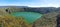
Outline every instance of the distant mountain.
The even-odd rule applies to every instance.
[[[29,6],[0,6],[0,8],[4,8],[11,7],[22,8],[27,8]]]
[[[55,12],[53,11],[60,10],[54,7],[41,7],[39,8],[25,8],[25,11],[32,12],[44,13]]]
[[[44,14],[52,12],[55,12],[60,13],[60,6],[59,8],[51,7],[35,7],[34,9],[34,7],[22,6],[0,6],[0,8],[9,8],[13,9],[11,8],[18,10],[16,11],[20,10],[20,12],[22,7],[23,11],[30,12],[35,12]]]

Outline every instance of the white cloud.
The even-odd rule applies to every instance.
[[[60,7],[60,1],[59,3],[60,0],[36,0],[35,2],[31,2],[25,3],[26,2],[20,3],[21,2],[11,3],[0,3],[0,6],[24,6],[35,7]],[[33,0],[33,1],[34,1],[35,0]],[[40,2],[39,3],[39,1],[40,1]]]

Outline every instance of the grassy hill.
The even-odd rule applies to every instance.
[[[56,27],[56,17],[59,13],[60,12],[60,8],[56,8],[52,7],[54,8],[50,7],[49,8],[47,7],[43,8],[45,7],[41,8],[30,8],[32,7],[28,8],[29,7],[25,8],[27,7],[23,8],[19,8],[11,7],[10,8],[0,8],[0,26],[9,27]],[[42,19],[39,19],[32,24],[28,24],[24,21],[23,17],[15,17],[10,15],[9,12],[10,11],[11,13],[14,12],[35,12],[42,13],[44,15],[40,18]],[[9,11],[7,12],[6,13],[6,9],[10,10]],[[17,18],[17,19],[16,20],[16,18]]]
[[[56,23],[57,25],[56,20],[57,18],[55,17],[59,14],[58,13],[52,12],[53,13],[48,13],[43,15],[41,19],[38,19],[36,22],[35,21],[33,26],[38,27],[56,27],[57,26]]]

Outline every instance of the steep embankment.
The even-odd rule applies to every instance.
[[[0,11],[0,27],[32,27],[32,25],[31,24],[27,24],[22,17],[15,17],[10,15],[8,11],[7,13],[5,10],[5,8],[1,8]]]
[[[4,15],[8,14],[8,11],[7,13],[5,8],[0,8],[0,15]]]
[[[41,17],[43,18],[37,20],[34,24],[33,26],[38,27],[56,27],[56,17],[58,13],[56,13],[52,12],[52,13],[43,14],[45,15]]]

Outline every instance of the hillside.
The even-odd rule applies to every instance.
[[[38,7],[40,8],[36,7],[36,8],[31,7],[27,7],[23,6],[25,7],[21,6],[9,6],[3,7],[5,6],[1,7],[5,9],[3,10],[7,9],[11,12],[35,12],[39,13],[44,14],[52,12],[55,12],[60,13],[60,6],[59,8],[51,7]],[[22,8],[21,9],[21,7],[22,7]]]
[[[0,24],[4,23],[5,25],[6,23],[5,27],[7,26],[11,27],[15,26],[20,27],[26,26],[24,27],[56,27],[56,17],[60,12],[60,8],[50,7],[44,7],[36,8],[28,7],[18,8],[18,6],[16,7],[6,7],[2,8],[4,7],[0,8],[0,20],[1,22],[3,17],[4,21],[1,23],[0,21]],[[34,12],[43,14],[44,15],[40,18],[42,19],[39,19],[32,24],[28,24],[24,21],[23,20],[25,19],[20,20],[22,19],[17,19],[15,18],[20,18],[22,17],[18,17],[10,16],[11,12],[12,14],[14,12]],[[21,23],[19,22],[23,21],[22,26]],[[21,26],[19,26],[20,24]],[[6,21],[5,22],[5,20],[6,20]],[[11,22],[10,23],[10,21],[11,21]],[[8,24],[8,22],[9,22],[9,23]],[[39,22],[39,23],[38,24],[38,22]]]
[[[41,19],[39,19],[35,22],[34,22],[33,26],[38,27],[56,27],[57,26],[56,23],[57,25],[56,18],[57,20],[56,15],[57,17],[58,13],[53,13],[55,12],[52,13],[44,14]]]

